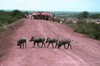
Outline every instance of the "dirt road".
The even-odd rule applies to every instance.
[[[24,24],[20,27],[12,31],[14,32],[10,34],[8,38],[4,37],[5,39],[2,38],[2,40],[6,40],[4,42],[4,46],[6,42],[6,45],[11,45],[8,51],[7,55],[4,56],[0,58],[0,66],[100,66],[100,41],[95,40],[88,38],[84,35],[77,33],[74,32],[74,29],[67,25],[62,24],[54,22],[42,20],[35,20],[23,19]],[[58,38],[60,40],[68,38],[70,38],[74,41],[71,42],[72,46],[72,50],[70,49],[65,50],[64,47],[62,47],[59,49],[55,49],[50,46],[49,48],[37,48],[39,47],[32,48],[33,44],[34,43],[30,42],[29,41],[32,36],[41,37],[43,37],[48,38],[46,37],[54,38]],[[16,41],[20,38],[21,38],[24,37],[27,39],[27,48],[23,49],[21,49],[17,46]],[[3,44],[2,46],[4,47]],[[58,36],[59,34],[59,38]]]

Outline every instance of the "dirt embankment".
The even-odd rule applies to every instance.
[[[4,32],[0,33],[0,51],[1,55],[5,55],[11,50],[7,50],[12,47],[10,46],[13,46],[12,41],[13,36],[14,38],[13,34],[15,33],[16,29],[20,28],[24,23],[24,19],[21,19],[9,25],[6,26],[9,26],[5,28]]]

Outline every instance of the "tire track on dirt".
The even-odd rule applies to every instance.
[[[71,52],[75,54],[74,55],[80,56],[84,61],[89,62],[91,62],[89,63],[96,66],[96,65],[92,63],[98,63],[94,61],[94,59],[99,61],[98,62],[100,62],[99,59],[100,61],[100,58],[98,58],[100,55],[98,51],[99,51],[99,46],[98,48],[95,44],[95,47],[94,45],[90,45],[94,43],[92,42],[87,41],[87,39],[86,40],[84,36],[84,38],[78,37],[77,37],[77,40],[75,39],[73,40],[75,41],[80,40],[77,42],[80,43],[80,44],[75,45],[78,46],[73,49],[75,49],[74,53],[72,50]],[[88,45],[84,44],[85,41]],[[66,33],[66,30],[64,30],[65,32],[63,33]],[[76,37],[76,36],[71,37],[74,38]],[[77,55],[75,52],[77,52],[78,51]],[[90,58],[91,59],[86,59],[86,58]],[[89,40],[91,39],[88,39],[88,41]],[[81,40],[79,39],[81,38]],[[93,42],[95,43],[95,41]],[[81,49],[81,53],[80,51]],[[56,25],[57,25],[57,24],[56,23]],[[80,46],[79,47],[79,45],[80,45]],[[77,49],[79,50],[76,50]],[[89,53],[88,54],[88,52],[89,52]],[[83,55],[82,56],[82,54],[83,54]],[[90,64],[90,66],[91,66],[91,65]]]
[[[73,37],[71,37],[73,40],[76,41],[79,43],[75,45],[72,43],[73,45],[77,47],[74,48],[74,51],[70,51],[75,54],[74,55],[76,55],[80,57],[85,61],[89,63],[90,62],[91,65],[89,66],[94,65],[97,66],[96,64],[93,63],[98,63],[94,61],[95,59],[96,61],[98,60],[98,62],[100,62],[99,60],[100,60],[99,56],[100,56],[99,52],[98,51],[99,51],[99,47],[97,47],[97,45],[95,44],[95,45],[93,45],[93,42],[96,43],[94,40],[93,42],[90,42],[86,40],[90,40],[88,37],[87,39],[85,37],[77,37],[77,40],[76,40],[75,36],[76,37],[75,35],[72,35]],[[64,33],[66,33],[68,31],[64,30],[65,32]],[[88,45],[84,44],[86,42]],[[86,59],[86,58],[90,58],[90,59]],[[74,37],[75,39],[73,39]],[[80,39],[80,38],[82,38]],[[76,50],[76,49],[78,49]],[[82,51],[80,52],[80,51]],[[57,24],[56,24],[57,25]],[[78,40],[78,41],[77,40]],[[78,52],[77,52],[78,51]],[[77,52],[77,53],[76,52]]]
[[[76,59],[73,59],[73,62],[70,61],[69,63],[71,62],[71,64],[74,62],[77,63],[76,66],[78,65],[80,66],[78,62],[81,62],[82,65],[83,60],[73,54],[71,54],[71,51],[69,55],[66,55],[65,52],[64,53],[61,50],[57,50],[57,49],[52,50],[51,52],[53,52],[56,53],[56,55],[61,55],[64,54],[63,56],[66,57],[68,59],[69,56],[71,59],[73,58],[70,57],[70,55],[72,55],[72,57],[76,58]],[[55,27],[55,28],[52,29],[52,28],[49,28],[50,31],[47,31],[48,33],[46,33],[46,34],[50,33],[52,31],[52,34],[55,34],[56,32],[53,31],[56,31],[60,29],[58,27],[54,25],[54,26],[53,25],[50,25],[50,23],[47,24],[47,22],[43,24],[46,25],[46,27],[43,27],[47,29],[47,27],[53,26],[52,27]],[[85,65],[86,66],[88,64],[84,62],[83,65]],[[65,51],[64,49],[63,51]],[[79,60],[77,60],[78,58]],[[59,52],[59,51],[61,51]],[[77,62],[77,61],[79,61]],[[68,62],[67,63],[68,64]],[[75,66],[75,64],[74,65]],[[57,28],[56,27],[57,27]],[[56,29],[55,28],[56,28]],[[58,29],[57,28],[58,28]],[[51,36],[52,36],[52,35]],[[66,53],[67,53],[67,52]],[[66,60],[66,59],[65,59]],[[77,61],[76,60],[77,60]],[[63,62],[62,62],[63,63]],[[65,64],[66,64],[66,63]]]
[[[5,57],[6,60],[1,64],[3,65],[0,65],[1,66],[41,66],[39,65],[44,66],[67,66],[65,65],[70,66],[99,66],[100,64],[99,65],[100,60],[99,55],[100,57],[99,49],[100,48],[96,46],[98,45],[93,45],[94,41],[92,42],[91,43],[89,39],[85,39],[85,37],[80,36],[76,35],[69,26],[61,24],[54,22],[43,20],[31,20],[25,19],[24,21],[24,25],[18,29],[16,30],[14,34],[11,35],[16,37],[12,38],[13,47],[10,48],[12,49],[9,54],[9,55]],[[43,37],[48,38],[46,37],[54,38],[58,38],[58,34],[60,33],[61,35],[59,36],[59,40],[65,39],[67,38],[71,38],[73,39],[72,46],[72,48],[74,49],[70,50],[71,49],[65,50],[62,46],[61,49],[57,49],[57,48],[55,49],[51,48],[51,46],[48,48],[36,48],[38,47],[32,48],[33,44],[34,43],[29,42],[29,40],[32,36],[39,37]],[[27,40],[28,47],[24,49],[19,49],[16,45],[17,38],[18,39],[22,37],[25,37],[28,41]],[[85,42],[86,43],[87,41],[88,45],[86,46]],[[97,40],[96,43],[98,43]],[[89,48],[90,47],[92,48]]]

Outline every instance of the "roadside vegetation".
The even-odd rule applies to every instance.
[[[88,35],[88,37],[95,39],[100,40],[100,24],[97,24],[93,22],[85,22],[84,20],[85,18],[96,19],[100,19],[100,14],[89,14],[89,13],[85,11],[83,12],[78,14],[73,17],[78,19],[78,22],[75,23],[71,22],[62,21],[63,24],[67,24],[71,26],[76,30],[73,31],[80,33]],[[55,21],[60,22],[60,19],[54,19],[56,20],[52,20]]]
[[[65,23],[73,27],[74,28],[76,29],[73,31],[77,32],[88,35],[88,37],[95,39],[100,40],[100,24],[92,23],[94,22],[90,23],[85,22],[81,21],[76,22],[78,23],[73,23],[71,22]]]
[[[3,53],[0,53],[0,57],[4,56],[3,55]]]
[[[5,27],[4,29],[4,25],[6,25],[10,24],[19,19],[24,17],[24,14],[28,12],[22,12],[18,10],[16,10],[9,12],[1,10],[0,13],[0,32],[4,31]]]
[[[89,14],[89,13],[85,11],[86,12],[83,12],[79,14],[78,13],[78,18],[81,20],[79,21],[74,25],[75,26],[71,25],[75,28],[75,32],[77,32],[82,33],[87,35],[91,38],[95,39],[100,40],[100,24],[96,24],[95,22],[86,22],[82,21],[82,19],[86,18],[99,19],[100,19],[100,14]]]

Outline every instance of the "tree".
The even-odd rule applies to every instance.
[[[12,13],[12,15],[16,16],[17,15],[21,13],[19,10],[14,10]]]
[[[89,13],[86,11],[83,12],[79,14],[78,14],[77,18],[81,19],[88,18]]]
[[[18,10],[13,10],[15,11],[11,12],[11,15],[17,18],[21,18],[25,16],[24,15],[25,13]]]

